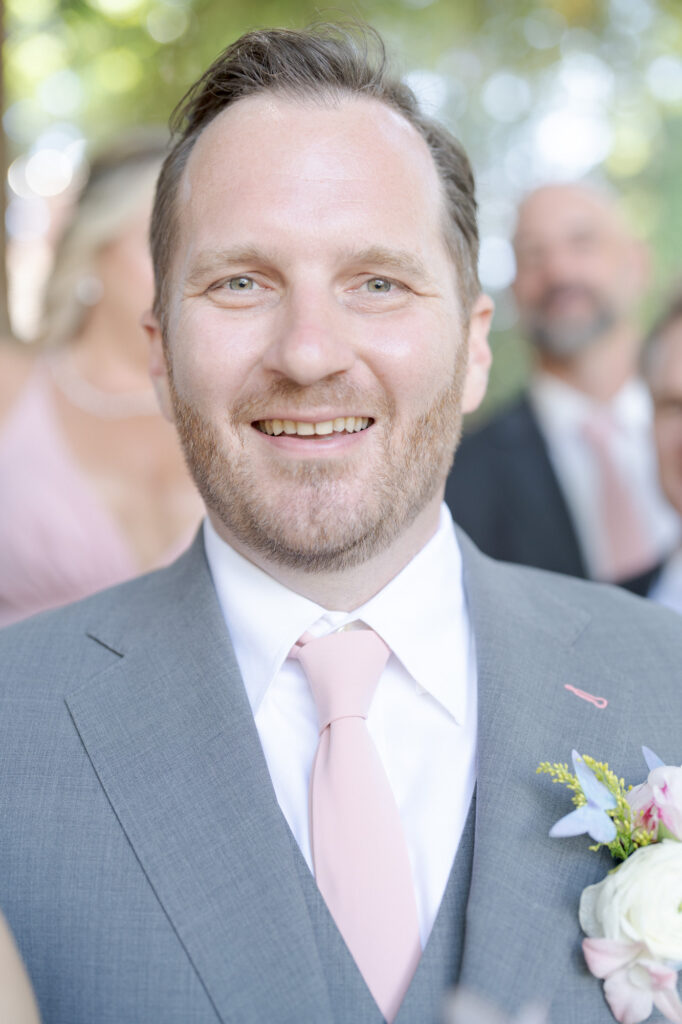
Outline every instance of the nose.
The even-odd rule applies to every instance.
[[[546,282],[553,285],[562,283],[567,280],[571,280],[574,275],[576,261],[568,246],[556,244],[546,248],[543,271]]]
[[[333,296],[323,297],[307,295],[291,296],[281,309],[281,315],[274,329],[274,336],[263,357],[263,366],[274,374],[280,375],[302,386],[309,386],[323,379],[348,371],[355,361],[355,355],[349,334],[349,325],[342,323],[343,313]]]

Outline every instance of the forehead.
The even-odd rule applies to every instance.
[[[200,135],[189,158],[180,189],[181,224],[193,235],[205,225],[225,224],[225,209],[229,207],[232,228],[247,229],[249,218],[261,231],[270,224],[273,230],[295,217],[301,234],[335,229],[341,218],[366,217],[368,232],[383,224],[384,230],[405,233],[442,226],[442,186],[428,147],[417,131],[397,112],[377,100],[358,97],[322,100],[298,100],[269,93],[241,100],[220,113]]]
[[[540,189],[531,195],[520,205],[515,238],[517,244],[529,240],[552,241],[579,232],[590,232],[604,235],[626,237],[626,229],[614,205],[604,196],[587,188],[571,186],[551,186]]]

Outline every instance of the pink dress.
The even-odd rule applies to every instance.
[[[100,500],[70,452],[60,430],[45,368],[39,366],[33,373],[11,411],[0,435],[0,626],[12,623],[39,611],[62,605],[137,575],[139,571],[131,548],[114,518]],[[163,556],[159,565],[172,561],[190,543],[190,534]]]

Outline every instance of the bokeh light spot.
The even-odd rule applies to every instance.
[[[139,15],[143,8],[147,7],[147,0],[87,0],[88,4],[97,11],[107,16],[115,19],[122,18],[126,19],[133,15]]]
[[[10,165],[7,172],[7,177],[8,183],[13,193],[17,196],[23,198],[28,198],[33,194],[31,189],[26,180],[26,165],[28,158],[25,154],[16,158]]]
[[[481,242],[479,260],[479,276],[483,288],[493,291],[499,291],[509,286],[514,279],[516,267],[513,249],[507,238],[494,237],[484,237]]]
[[[172,42],[180,38],[187,30],[189,23],[188,15],[181,7],[166,5],[152,9],[147,17],[147,29],[151,37],[157,42],[164,44]]]
[[[15,142],[24,147],[29,146],[41,130],[47,119],[45,111],[32,99],[20,99],[9,106],[3,116],[3,126],[8,136]]]
[[[591,103],[606,103],[612,96],[614,89],[614,75],[610,68],[599,58],[589,53],[571,53],[561,62],[559,76],[560,83],[567,94],[573,98],[587,101]]]
[[[28,158],[25,168],[25,180],[29,187],[36,195],[44,197],[55,196],[66,190],[70,184],[73,176],[72,162],[61,150],[44,148],[39,150]]]
[[[490,76],[483,89],[481,99],[486,112],[496,120],[503,122],[512,122],[517,120],[528,111],[531,101],[531,91],[527,82],[519,75],[505,71],[500,71]]]
[[[142,78],[143,70],[140,58],[131,50],[124,48],[116,48],[105,52],[97,60],[95,64],[95,75],[100,86],[109,93],[122,94],[134,88]]]
[[[665,55],[659,57],[652,61],[646,73],[646,80],[649,91],[655,98],[664,103],[676,104],[682,102],[682,60],[677,57]]]
[[[611,130],[606,118],[596,113],[580,113],[567,109],[554,111],[542,118],[536,127],[535,138],[536,153],[548,175],[561,180],[569,180],[585,173],[605,158],[611,147]]]
[[[624,120],[621,124],[616,126],[613,137],[612,147],[606,161],[607,170],[616,177],[626,177],[633,176],[641,172],[649,162],[651,155],[652,147],[650,138],[633,122]]]
[[[615,23],[623,30],[632,33],[640,33],[650,26],[653,18],[653,10],[648,0],[610,0],[610,6]]]
[[[523,26],[524,35],[529,45],[538,50],[551,49],[559,44],[563,33],[566,28],[566,21],[559,12],[549,9],[540,9],[528,15],[524,21]]]
[[[58,36],[39,31],[7,47],[7,70],[9,75],[18,76],[28,82],[37,82],[49,75],[64,68],[67,63],[67,53],[63,42]]]
[[[39,24],[45,20],[57,10],[58,0],[4,0],[8,16],[26,24]]]
[[[76,115],[81,109],[84,97],[82,84],[78,75],[70,69],[64,69],[49,76],[40,83],[37,94],[41,106],[49,113],[57,117],[67,117]]]

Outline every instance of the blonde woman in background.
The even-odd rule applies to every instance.
[[[40,1024],[38,1011],[30,982],[12,936],[4,918],[0,914],[0,1021],[4,1024]]]
[[[202,505],[187,473],[173,429],[159,414],[148,376],[146,341],[139,320],[152,301],[152,273],[146,238],[154,185],[163,155],[159,142],[152,140],[122,147],[93,163],[91,174],[55,251],[54,267],[45,290],[42,331],[36,344],[29,346],[5,345],[0,348],[0,626],[44,609],[66,603],[172,560],[188,544],[202,514]]]

